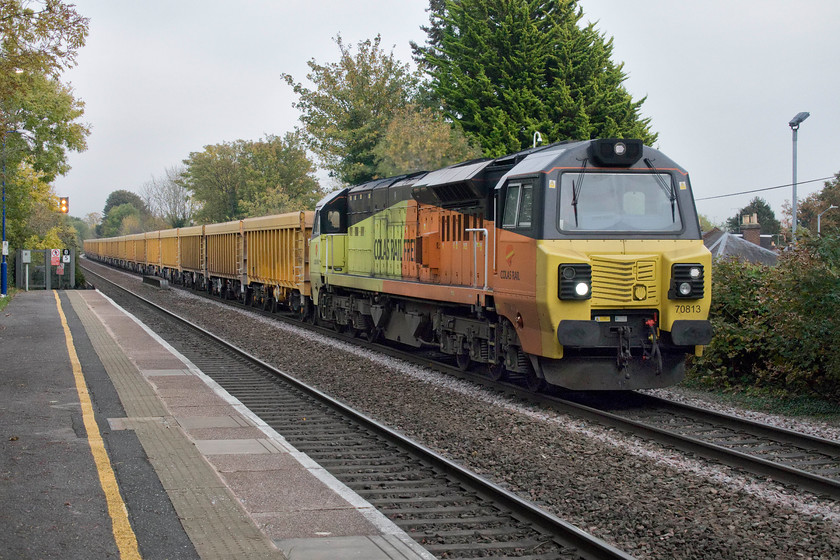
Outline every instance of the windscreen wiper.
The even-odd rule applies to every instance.
[[[580,175],[578,183],[576,185],[575,181],[572,181],[573,193],[572,205],[573,205],[575,220],[575,227],[579,227],[578,218],[578,203],[580,191],[581,191],[585,175],[588,158],[583,158],[583,168]]]
[[[644,158],[645,164],[654,172],[654,176],[663,192],[668,196],[671,204],[672,216],[672,220],[675,224],[675,205],[676,197],[673,185],[667,185],[660,175],[656,168],[653,164],[651,159],[647,158]]]

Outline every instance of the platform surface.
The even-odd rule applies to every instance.
[[[18,292],[0,316],[0,467],[0,560],[26,558],[82,558],[323,559],[406,560],[434,558],[389,520],[293,446],[166,343],[98,291]]]

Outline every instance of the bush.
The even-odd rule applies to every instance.
[[[713,271],[713,300],[710,316],[716,336],[702,358],[692,360],[688,376],[705,385],[724,388],[753,386],[789,394],[815,394],[840,403],[840,358],[836,349],[840,346],[840,241],[837,237],[811,238],[806,237],[794,248],[784,253],[775,268],[749,264],[734,260],[716,262]]]

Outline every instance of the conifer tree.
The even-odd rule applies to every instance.
[[[478,142],[488,156],[496,156],[530,147],[532,135],[538,131],[550,141],[604,137],[636,137],[652,144],[657,135],[649,130],[649,119],[640,117],[640,108],[645,99],[634,101],[623,86],[626,77],[621,64],[612,63],[612,42],[599,33],[592,24],[581,26],[582,11],[573,0],[430,0],[431,26],[424,28],[428,39],[424,47],[413,44],[415,61],[430,75],[432,90],[447,116],[459,124],[466,134]]]

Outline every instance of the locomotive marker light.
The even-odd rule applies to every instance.
[[[810,112],[798,112],[789,123],[792,131],[792,221],[792,237],[793,243],[796,243],[797,211],[797,149],[798,129],[801,123],[810,116]]]
[[[694,264],[677,263],[672,266],[671,279],[672,277],[671,288],[668,295],[669,299],[700,299],[704,297],[704,273],[702,265]]]

